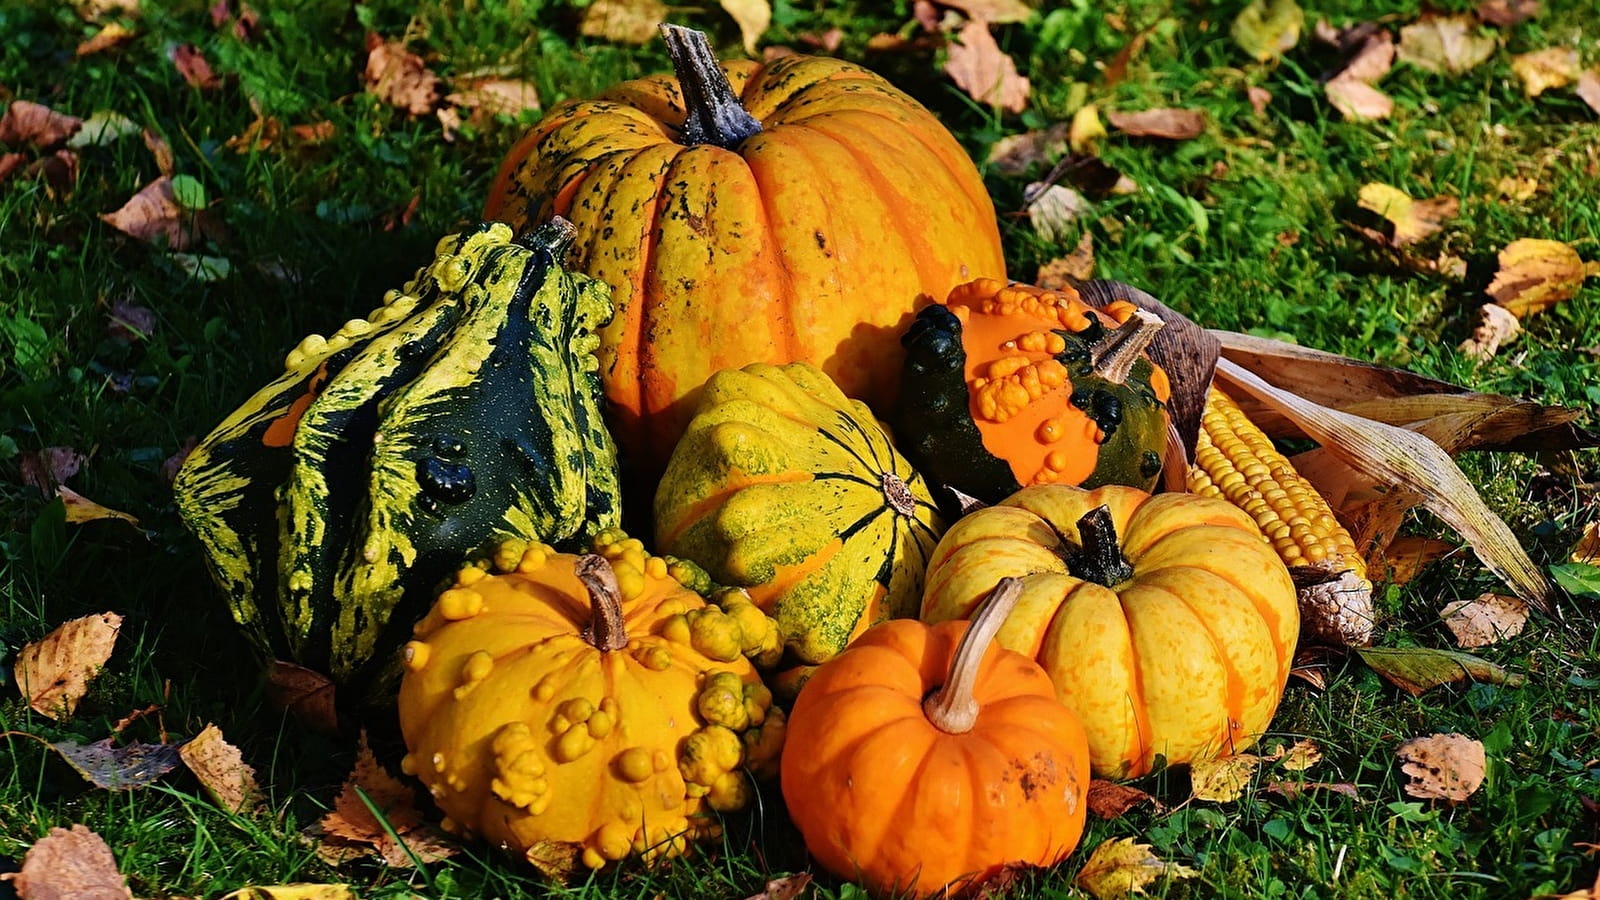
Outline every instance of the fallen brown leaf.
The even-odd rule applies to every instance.
[[[70,194],[78,179],[78,154],[70,149],[58,149],[29,163],[24,172],[25,176],[43,180],[49,196],[53,199],[63,199]]]
[[[1271,92],[1259,86],[1252,85],[1247,88],[1247,97],[1257,117],[1263,115],[1272,98]]]
[[[1548,89],[1564,87],[1576,81],[1581,73],[1581,64],[1578,52],[1575,48],[1553,47],[1514,56],[1511,61],[1511,67],[1522,83],[1525,97],[1536,97]]]
[[[254,768],[243,761],[242,752],[226,741],[218,727],[209,723],[202,731],[179,748],[181,758],[216,804],[229,811],[237,813],[257,804],[260,799],[260,791]]]
[[[449,106],[444,106],[435,110],[435,115],[440,124],[443,139],[447,142],[454,142],[462,124],[462,120],[459,109]]]
[[[52,719],[62,719],[70,716],[87,691],[89,683],[111,656],[122,620],[121,615],[107,612],[68,621],[37,642],[26,645],[15,663],[14,679],[23,696],[34,710]]]
[[[1162,806],[1152,795],[1133,787],[1099,779],[1092,779],[1087,794],[1087,803],[1089,811],[1099,818],[1107,820],[1119,818],[1138,805],[1148,802],[1160,810]]]
[[[1523,631],[1528,615],[1528,605],[1519,598],[1486,592],[1474,599],[1453,601],[1440,610],[1439,615],[1456,639],[1458,646],[1468,649],[1492,645],[1502,639],[1515,636]]]
[[[1093,237],[1091,231],[1085,230],[1081,235],[1077,246],[1069,256],[1052,259],[1040,267],[1033,284],[1048,290],[1057,290],[1063,287],[1074,286],[1078,283],[1092,279],[1095,265]]]
[[[1388,573],[1384,580],[1391,584],[1402,585],[1414,579],[1422,569],[1436,560],[1460,548],[1450,541],[1412,536],[1394,538],[1384,550],[1373,570]]]
[[[1025,210],[1030,218],[1034,231],[1044,242],[1055,243],[1066,238],[1078,220],[1084,217],[1091,209],[1089,202],[1074,189],[1057,184],[1032,183],[1024,191],[1024,198],[1028,201]]]
[[[255,152],[263,152],[271,148],[280,139],[282,130],[279,120],[275,117],[266,117],[258,115],[241,133],[230,137],[224,142],[225,146],[240,154]]]
[[[112,737],[86,745],[66,741],[49,744],[68,764],[94,786],[108,790],[132,790],[152,784],[181,764],[178,748],[168,744],[147,744],[136,741],[123,747],[114,747]]]
[[[587,7],[579,24],[580,33],[586,36],[620,43],[645,44],[657,39],[657,27],[665,20],[669,10],[660,0],[596,0]]]
[[[1229,756],[1197,761],[1191,765],[1192,798],[1198,800],[1220,803],[1237,801],[1248,786],[1251,778],[1261,761],[1261,757],[1250,754],[1237,754]]]
[[[45,497],[53,496],[57,486],[76,475],[87,461],[87,456],[76,448],[56,446],[44,448],[36,452],[24,453],[19,458],[19,476],[23,484],[33,486]]]
[[[308,146],[316,146],[333,139],[336,133],[336,127],[331,121],[322,120],[315,123],[297,124],[290,127],[289,132],[298,142]]]
[[[135,32],[118,22],[113,22],[104,26],[91,37],[77,45],[74,55],[79,58],[99,53],[128,42],[137,36]]]
[[[1026,107],[1030,91],[1029,80],[1018,73],[1014,61],[999,48],[985,23],[975,20],[967,23],[957,35],[958,42],[950,45],[944,69],[961,89],[974,99],[1006,111],[1019,112]]]
[[[1400,189],[1382,183],[1368,183],[1359,190],[1358,205],[1385,218],[1394,227],[1390,241],[1391,246],[1400,247],[1419,241],[1440,230],[1443,221],[1455,217],[1459,210],[1459,200],[1453,197],[1441,196],[1425,200],[1415,200]]]
[[[1267,792],[1294,799],[1314,790],[1326,790],[1353,798],[1358,798],[1358,790],[1354,784],[1348,783],[1306,782],[1274,779],[1268,781],[1264,788]]]
[[[146,338],[154,332],[157,322],[154,312],[148,308],[131,303],[125,298],[116,300],[109,311],[106,331],[107,337],[117,343],[127,345]]]
[[[1397,51],[1392,34],[1386,30],[1380,30],[1365,37],[1354,53],[1350,54],[1337,77],[1353,79],[1371,85],[1382,79],[1391,70]]]
[[[1035,166],[1048,163],[1064,154],[1068,148],[1069,123],[1055,123],[1047,128],[1003,137],[991,146],[987,159],[999,173],[1013,176],[1023,174]]]
[[[1109,112],[1106,117],[1110,124],[1129,136],[1177,140],[1194,138],[1203,132],[1206,118],[1201,110],[1174,108],[1157,108],[1131,112]]]
[[[1595,112],[1600,113],[1600,71],[1589,69],[1580,73],[1575,91],[1578,97],[1584,101]]]
[[[813,880],[811,873],[802,872],[782,876],[768,881],[762,891],[750,896],[747,900],[793,900],[805,892]]]
[[[184,440],[175,453],[162,462],[161,474],[165,483],[169,485],[174,481],[180,468],[189,455],[198,444],[198,438],[192,435]]]
[[[78,524],[105,519],[120,519],[137,527],[140,521],[130,514],[103,506],[90,500],[67,487],[58,485],[55,494],[62,499],[66,510],[66,522],[73,524]]]
[[[1481,0],[1475,11],[1478,18],[1486,24],[1501,27],[1511,27],[1538,14],[1540,7],[1539,0]]]
[[[133,237],[152,243],[164,240],[170,250],[185,250],[199,242],[200,234],[200,214],[185,211],[178,202],[173,190],[171,177],[163,175],[143,188],[122,207],[114,212],[101,214],[100,218],[115,228]]]
[[[970,18],[996,24],[1018,23],[1026,21],[1033,16],[1034,10],[1021,0],[940,0],[940,5],[960,10]]]
[[[1353,121],[1370,121],[1388,118],[1392,114],[1394,105],[1391,97],[1371,85],[1356,79],[1340,76],[1325,83],[1324,91],[1330,103],[1347,119]]]
[[[170,58],[177,71],[187,84],[200,90],[214,90],[221,87],[221,79],[214,71],[199,49],[194,44],[183,44],[173,47]]]
[[[322,839],[318,855],[331,862],[375,852],[393,867],[411,867],[413,854],[423,862],[435,861],[455,854],[459,849],[437,830],[424,824],[412,788],[394,777],[375,759],[363,731],[354,767],[331,810],[316,826]],[[401,839],[398,843],[389,833],[389,828]],[[382,821],[372,813],[374,808],[382,815]]]
[[[1456,802],[1465,800],[1478,790],[1484,780],[1487,763],[1484,748],[1481,742],[1461,734],[1447,733],[1411,739],[1401,744],[1395,752],[1403,770],[1412,780],[1404,786],[1406,794],[1413,797]]]
[[[719,0],[723,10],[729,14],[739,26],[745,51],[753,56],[757,51],[758,40],[771,24],[772,12],[769,0]]]
[[[0,881],[10,881],[21,900],[133,900],[133,896],[119,870],[111,850],[102,838],[84,825],[74,824],[70,829],[54,828],[29,849],[19,872],[0,874]]]
[[[241,3],[236,17],[230,0],[219,0],[208,10],[213,28],[220,28],[232,21],[232,32],[240,41],[250,41],[259,34],[259,13],[247,3]]]
[[[456,90],[445,97],[446,102],[473,111],[475,120],[494,115],[516,116],[525,111],[539,111],[540,101],[535,86],[528,82],[496,76],[484,76],[459,80],[455,85]]]
[[[1588,523],[1570,555],[1570,560],[1577,563],[1592,564],[1600,563],[1600,518]]]
[[[1588,889],[1582,888],[1557,896],[1552,900],[1600,900],[1600,873],[1597,874],[1593,883]],[[1574,846],[1586,847],[1592,855],[1600,845],[1579,843]]]
[[[1076,879],[1076,885],[1100,900],[1136,893],[1143,893],[1145,888],[1163,877],[1172,880],[1195,877],[1199,872],[1189,867],[1164,861],[1155,855],[1148,844],[1137,843],[1131,838],[1112,838],[1099,844],[1085,862]]]
[[[1466,15],[1445,16],[1424,15],[1419,21],[1400,29],[1399,59],[1427,70],[1460,75],[1488,60],[1499,46],[1495,36],[1481,34],[1478,23]]]
[[[27,161],[27,157],[23,153],[11,152],[0,154],[0,182],[4,182],[16,170],[22,168]]]
[[[0,120],[0,144],[11,145],[31,144],[40,148],[48,148],[64,142],[78,132],[84,123],[82,119],[56,112],[44,105],[24,100],[13,100]]]
[[[1543,239],[1518,239],[1499,252],[1499,270],[1486,291],[1496,302],[1520,318],[1541,312],[1574,296],[1586,278],[1600,273],[1600,262],[1585,263],[1571,246],[1559,241]]]
[[[796,37],[799,42],[813,49],[821,51],[826,54],[831,54],[837,52],[843,41],[844,33],[842,29],[836,26],[820,34],[809,32],[798,34]]]
[[[155,161],[157,168],[161,175],[170,177],[175,174],[176,168],[175,158],[171,145],[163,136],[149,128],[144,128],[142,132],[142,139]]]
[[[1495,303],[1487,303],[1480,307],[1479,320],[1471,336],[1459,346],[1459,350],[1467,357],[1479,362],[1494,358],[1500,347],[1514,339],[1521,331],[1520,323],[1515,314],[1506,308]]]
[[[1300,739],[1283,755],[1280,764],[1287,771],[1303,771],[1309,768],[1322,759],[1322,753],[1320,747],[1314,742],[1309,739]]]
[[[366,36],[367,57],[363,77],[366,90],[385,102],[414,116],[426,115],[431,112],[440,99],[440,78],[426,67],[421,57],[407,50],[402,42],[395,40],[385,40],[372,32]]]

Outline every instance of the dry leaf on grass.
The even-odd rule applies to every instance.
[[[1536,15],[1540,8],[1539,0],[1481,0],[1475,11],[1478,18],[1486,24],[1501,27],[1511,27]]]
[[[179,470],[190,454],[198,445],[198,438],[192,435],[187,437],[174,453],[163,461],[160,472],[164,482],[169,485],[174,481]]]
[[[1580,73],[1575,91],[1578,97],[1582,100],[1595,112],[1600,113],[1600,71],[1589,69]]]
[[[180,75],[188,85],[201,90],[213,90],[221,87],[221,80],[197,47],[192,44],[182,44],[174,47],[170,54],[170,59]]]
[[[1329,81],[1324,88],[1328,101],[1347,119],[1354,121],[1368,121],[1385,119],[1392,114],[1394,105],[1391,97],[1371,85],[1352,78],[1338,77]]]
[[[72,447],[53,446],[44,448],[36,452],[22,454],[19,458],[18,468],[21,483],[35,487],[45,498],[54,495],[56,487],[78,473],[88,458],[85,454]]]
[[[19,872],[0,874],[0,881],[10,881],[21,900],[134,900],[108,845],[99,835],[81,824],[74,824],[70,829],[54,828],[28,850]]]
[[[1485,778],[1486,758],[1482,742],[1454,732],[1410,739],[1395,750],[1402,769],[1412,780],[1404,786],[1406,794],[1413,797],[1457,802],[1465,800],[1478,790]]]
[[[1514,339],[1521,329],[1520,323],[1516,316],[1506,308],[1493,303],[1480,306],[1479,320],[1471,336],[1458,347],[1465,356],[1480,362],[1493,358],[1500,347]]]
[[[170,144],[164,137],[149,128],[142,129],[142,139],[155,161],[158,171],[164,176],[172,177],[175,173],[176,167],[174,154]]]
[[[132,790],[152,784],[181,764],[179,748],[169,744],[147,744],[136,741],[123,747],[114,747],[112,737],[86,745],[65,741],[50,745],[68,764],[89,782],[99,788],[109,790]]]
[[[1552,900],[1600,900],[1600,873],[1597,873],[1593,883],[1589,888],[1581,888],[1552,898]],[[1580,843],[1575,843],[1575,846],[1587,848],[1588,852],[1592,854],[1596,851],[1597,845]]]
[[[1457,600],[1440,609],[1439,615],[1456,639],[1459,646],[1468,649],[1492,645],[1503,638],[1513,637],[1522,632],[1528,617],[1528,605],[1519,598],[1486,592],[1471,600]]]
[[[68,621],[39,641],[25,645],[14,666],[15,683],[34,710],[54,720],[70,716],[87,691],[89,683],[110,658],[122,620],[121,615],[108,612]]]
[[[274,707],[287,711],[308,726],[324,733],[333,734],[338,732],[338,720],[335,700],[336,690],[334,683],[325,675],[290,662],[275,660],[268,671],[267,697]]]
[[[1382,648],[1360,647],[1355,649],[1365,663],[1383,678],[1406,692],[1415,696],[1440,685],[1468,681],[1519,687],[1525,682],[1525,676],[1509,672],[1497,665],[1470,654],[1453,651],[1424,648]]]
[[[1018,23],[1026,21],[1034,15],[1034,10],[1021,0],[940,0],[940,5],[960,10],[970,18],[996,24]]]
[[[229,893],[218,900],[358,900],[357,895],[350,886],[343,884],[322,884],[299,883],[283,885],[263,886],[249,886]]]
[[[1498,40],[1492,35],[1482,34],[1478,23],[1471,17],[1464,15],[1447,16],[1425,15],[1417,22],[1400,28],[1399,59],[1427,70],[1459,75],[1472,69],[1491,58],[1498,46]]]
[[[70,5],[83,21],[93,22],[108,15],[117,14],[136,17],[141,13],[140,0],[71,0]]]
[[[1353,798],[1359,797],[1358,790],[1353,783],[1305,782],[1274,779],[1268,781],[1264,787],[1264,791],[1293,799],[1315,790],[1325,790]]]
[[[82,149],[86,147],[107,145],[125,136],[141,132],[141,126],[122,114],[108,109],[102,109],[93,113],[83,121],[81,129],[66,141],[66,147],[74,149]]]
[[[98,504],[64,486],[58,485],[55,494],[64,502],[67,522],[73,524],[79,524],[106,519],[118,519],[129,523],[137,527],[140,521],[133,515]]]
[[[1415,200],[1400,189],[1382,183],[1368,183],[1359,190],[1358,206],[1384,217],[1394,228],[1389,242],[1391,246],[1400,247],[1419,241],[1440,230],[1443,222],[1456,216],[1459,210],[1459,200],[1453,197],[1441,196],[1425,200]]]
[[[412,788],[394,777],[376,760],[363,732],[353,770],[343,786],[331,810],[315,827],[321,840],[317,853],[331,863],[375,852],[392,867],[410,867],[413,855],[425,863],[453,856],[460,849],[440,832],[424,823]],[[372,812],[373,807],[383,816],[382,822]],[[391,837],[389,829],[401,839],[399,843]]]
[[[1595,520],[1588,523],[1570,555],[1570,561],[1585,564],[1593,564],[1600,563],[1600,520]]]
[[[1076,879],[1076,885],[1100,900],[1136,893],[1144,893],[1146,887],[1163,878],[1174,880],[1194,877],[1199,873],[1190,867],[1164,861],[1154,854],[1149,845],[1135,842],[1132,838],[1112,838],[1098,845],[1085,862]]]
[[[1486,291],[1496,302],[1520,318],[1543,311],[1574,296],[1586,278],[1600,274],[1600,262],[1585,263],[1572,247],[1560,241],[1541,239],[1519,239],[1506,246],[1498,255],[1499,270]]]
[[[1035,166],[1049,163],[1067,152],[1070,123],[1062,122],[1043,129],[1003,137],[991,146],[987,160],[999,173],[1013,176],[1023,174]]]
[[[1199,761],[1191,764],[1191,795],[1193,799],[1211,802],[1223,803],[1236,801],[1248,786],[1251,778],[1261,761],[1261,757],[1250,754],[1237,754],[1229,756]]]
[[[811,873],[800,872],[769,880],[762,891],[747,898],[747,900],[793,900],[805,892],[813,880]]]
[[[8,152],[0,155],[0,182],[4,182],[11,174],[25,165],[28,158],[22,153]]]
[[[1111,125],[1129,136],[1176,140],[1183,140],[1196,137],[1204,131],[1205,115],[1201,110],[1174,108],[1158,108],[1131,112],[1111,112],[1107,114],[1107,119]]]
[[[1070,255],[1053,259],[1042,265],[1037,272],[1034,284],[1048,290],[1056,290],[1092,279],[1095,265],[1094,250],[1092,233],[1086,230],[1082,233],[1077,246]]]
[[[74,55],[79,58],[100,53],[129,41],[137,36],[135,32],[120,23],[114,22],[106,25],[88,39],[77,45]]]
[[[1403,536],[1393,540],[1382,552],[1381,557],[1371,569],[1376,572],[1388,572],[1383,580],[1391,584],[1402,585],[1412,580],[1425,566],[1460,548],[1450,541],[1412,536]]]
[[[1534,178],[1525,178],[1514,176],[1507,176],[1498,180],[1496,184],[1496,194],[1501,198],[1517,202],[1528,200],[1536,194],[1539,188],[1539,182]]]
[[[1343,67],[1336,77],[1356,80],[1370,85],[1380,81],[1391,69],[1397,53],[1392,34],[1386,30],[1381,30],[1366,36],[1354,53],[1349,55]]]
[[[1254,0],[1235,17],[1231,27],[1231,35],[1237,44],[1259,62],[1265,62],[1293,49],[1298,42],[1304,25],[1304,13],[1294,0]]]
[[[154,332],[157,322],[154,312],[148,308],[134,304],[123,298],[114,302],[109,312],[106,333],[108,338],[120,344],[127,345],[146,338]]]
[[[769,0],[719,0],[723,10],[729,14],[739,26],[745,51],[752,55],[756,54],[758,40],[771,24],[772,12]]]
[[[669,10],[660,0],[595,0],[585,10],[579,26],[580,33],[587,36],[620,43],[641,44],[649,43],[657,37],[657,26],[664,22]]]
[[[1069,127],[1068,136],[1068,146],[1074,153],[1090,153],[1108,133],[1100,118],[1096,105],[1091,103],[1080,107],[1074,114]]]
[[[125,234],[153,244],[164,240],[169,250],[185,250],[198,243],[204,231],[208,229],[205,212],[186,211],[178,201],[174,191],[172,177],[164,175],[146,185],[115,212],[101,214],[101,219]]]
[[[958,42],[950,45],[944,69],[961,89],[974,99],[1011,112],[1020,112],[1026,106],[1030,90],[1029,80],[1019,74],[1012,58],[1001,50],[983,21],[969,21],[957,35]]]
[[[1511,61],[1511,67],[1522,83],[1523,91],[1528,98],[1536,97],[1548,89],[1564,87],[1576,81],[1581,73],[1581,65],[1578,51],[1573,48],[1554,47],[1514,56]]]
[[[402,42],[395,40],[385,40],[374,33],[367,33],[366,44],[368,54],[363,75],[366,90],[384,102],[403,110],[414,116],[426,115],[431,112],[440,99],[440,78],[426,67],[421,57],[407,50]]]
[[[0,144],[15,146],[23,144],[31,144],[40,148],[48,148],[66,141],[78,132],[84,123],[82,119],[56,112],[44,105],[23,100],[15,100],[8,106],[4,115],[0,117]]]
[[[454,91],[445,98],[446,102],[473,111],[475,121],[494,115],[516,116],[525,111],[537,111],[541,108],[540,99],[534,85],[525,81],[491,75],[487,76],[460,78],[453,83]]]
[[[1252,85],[1247,88],[1247,98],[1256,116],[1263,115],[1272,98],[1271,92],[1264,88]]]
[[[1322,759],[1322,753],[1320,747],[1314,742],[1309,739],[1300,739],[1283,755],[1279,765],[1289,771],[1303,771],[1309,768]]]
[[[260,791],[253,767],[244,762],[240,751],[226,741],[218,727],[209,723],[202,731],[179,748],[181,758],[215,802],[229,812],[238,812],[256,804],[260,798]]]
[[[1023,196],[1028,199],[1025,208],[1036,234],[1045,242],[1054,243],[1063,240],[1075,228],[1074,224],[1091,210],[1091,204],[1078,192],[1062,185],[1037,182],[1026,186]]]
[[[1087,805],[1090,812],[1099,818],[1109,820],[1118,818],[1142,803],[1151,803],[1158,811],[1163,807],[1152,795],[1133,787],[1099,779],[1092,779],[1087,792]]]

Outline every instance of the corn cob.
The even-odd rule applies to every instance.
[[[1186,482],[1192,493],[1225,499],[1251,516],[1300,584],[1302,626],[1308,635],[1334,643],[1361,645],[1370,643],[1372,627],[1371,586],[1364,561],[1349,533],[1335,518],[1326,500],[1295,469],[1232,399],[1214,386],[1209,393],[1193,463]]]

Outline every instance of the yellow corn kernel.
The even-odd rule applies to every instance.
[[[1297,473],[1261,430],[1247,419],[1237,403],[1214,386],[1210,391],[1197,444],[1195,464],[1189,470],[1187,485],[1192,493],[1223,498],[1248,513],[1285,562],[1292,567],[1330,561],[1350,570],[1360,579],[1366,579],[1366,567],[1348,531],[1335,520],[1331,508],[1311,484]]]

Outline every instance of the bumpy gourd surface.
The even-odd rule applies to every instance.
[[[931,561],[921,617],[930,622],[966,617],[1005,575],[1024,577],[1024,594],[997,638],[1002,645],[1036,658],[1049,672],[1061,701],[1078,714],[1087,732],[1094,770],[1103,777],[1134,777],[1149,772],[1158,754],[1172,765],[1243,750],[1265,730],[1278,704],[1291,665],[1299,624],[1295,589],[1286,568],[1246,514],[1226,502],[1177,492],[1154,496],[1116,485],[1086,492],[1061,485],[1025,488],[999,506],[979,510],[953,525]],[[1105,503],[1134,576],[1108,588],[1073,576],[1063,558],[1077,550],[1078,519]]]
[[[435,260],[364,319],[352,319],[331,337],[309,336],[287,356],[286,371],[227,418],[191,453],[174,486],[184,522],[198,535],[236,616],[268,653],[318,668],[343,683],[386,661],[373,657],[403,641],[437,585],[467,554],[501,535],[534,535],[549,541],[583,538],[619,520],[615,449],[600,417],[594,329],[612,313],[603,283],[562,271],[552,255],[563,242],[558,231],[540,231],[516,243],[509,228],[495,224],[441,240]]]
[[[692,841],[721,834],[714,812],[743,808],[753,793],[747,768],[759,774],[775,770],[786,721],[744,655],[739,624],[677,582],[666,559],[645,556],[640,542],[605,531],[594,548],[612,564],[619,589],[626,646],[600,651],[583,634],[594,616],[587,590],[576,574],[577,556],[555,553],[549,546],[514,542],[501,546],[493,563],[498,575],[468,567],[414,631],[400,693],[399,717],[409,752],[402,768],[426,784],[453,829],[512,849],[552,876],[565,877],[579,864],[593,869],[633,855],[649,861],[681,855]]]
[[[716,374],[705,387],[698,412],[673,455],[655,497],[656,543],[666,552],[698,561],[720,583],[745,587],[753,601],[776,619],[784,645],[804,664],[829,659],[864,629],[886,618],[916,616],[927,559],[944,528],[923,480],[895,449],[864,403],[849,400],[817,367],[798,363],[780,367],[759,364]]]
[[[601,369],[609,401],[618,409],[617,436],[632,463],[658,473],[693,412],[691,393],[718,370],[759,362],[808,361],[820,366],[850,395],[885,410],[899,376],[901,352],[895,340],[923,295],[940,297],[969,277],[1004,275],[1004,264],[992,202],[966,152],[928,111],[882,78],[843,61],[795,55],[760,66],[740,61],[723,64],[733,88],[764,130],[733,148],[683,145],[684,102],[676,78],[658,76],[623,82],[593,99],[559,104],[512,150],[491,189],[485,215],[522,227],[557,213],[570,219],[581,231],[574,257],[577,268],[611,285],[617,316],[602,330]]]

